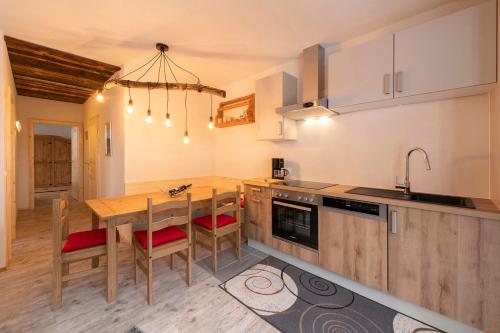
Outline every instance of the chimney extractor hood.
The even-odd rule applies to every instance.
[[[336,115],[335,111],[328,109],[328,101],[325,95],[325,89],[324,48],[318,44],[303,50],[302,57],[303,72],[302,75],[303,79],[302,92],[302,103],[277,108],[275,112],[282,113],[285,117],[297,120],[301,120],[309,118],[313,118]]]

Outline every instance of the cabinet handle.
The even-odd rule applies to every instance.
[[[261,188],[255,187],[251,187],[251,191],[257,192],[261,192],[263,190]]]
[[[260,199],[252,199],[250,200],[256,203],[259,203],[260,205],[261,201]]]
[[[390,93],[390,74],[385,74],[383,77],[383,93],[387,95],[391,94]]]
[[[396,71],[395,82],[395,89],[397,92],[402,93],[403,91],[403,81],[402,83],[403,77],[403,73],[402,71],[398,71],[397,73]]]
[[[391,211],[391,230],[390,230],[392,234],[396,234],[397,232],[397,211]]]

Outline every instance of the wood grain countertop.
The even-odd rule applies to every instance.
[[[132,214],[136,214],[147,210],[147,198],[153,198],[153,204],[157,204],[169,201],[181,200],[185,200],[187,196],[186,192],[173,198],[163,192],[152,192],[150,193],[146,193],[131,195],[127,195],[87,200],[85,202],[100,218],[105,219],[116,216],[122,216]],[[192,195],[192,199],[193,207],[196,208],[196,203],[212,199],[212,187],[208,186],[192,187],[189,191]],[[218,192],[234,191],[235,189],[231,187],[217,187]]]
[[[286,186],[282,186],[278,184],[270,184],[270,187],[287,190],[294,190],[302,192],[355,200],[372,202],[404,207],[448,213],[466,216],[476,217],[489,219],[500,220],[500,207],[496,206],[492,200],[479,198],[471,198],[476,208],[476,209],[463,208],[451,206],[443,205],[412,201],[401,200],[386,198],[363,195],[347,193],[346,192],[356,187],[351,185],[337,185],[318,190],[299,188],[293,188]]]
[[[247,179],[243,180],[243,184],[248,185],[264,187],[270,187],[270,185],[275,183],[283,181],[283,180],[278,179],[266,178],[250,178],[252,179]]]

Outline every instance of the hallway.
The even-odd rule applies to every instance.
[[[189,289],[184,282],[184,261],[177,259],[175,273],[168,268],[167,260],[154,262],[154,305],[148,306],[146,302],[146,288],[145,277],[141,278],[136,287],[133,282],[133,270],[130,247],[119,243],[119,298],[114,304],[107,304],[105,298],[105,274],[99,274],[67,283],[63,288],[63,306],[55,312],[50,309],[52,272],[51,195],[45,195],[37,199],[36,209],[19,211],[17,238],[13,244],[13,258],[8,270],[0,274],[0,285],[4,286],[0,298],[4,310],[0,312],[0,332],[127,332],[134,326],[144,332],[233,331],[260,332],[275,331],[272,327],[219,288],[221,277],[231,276],[262,259],[262,253],[243,247],[241,263],[235,262],[232,251],[222,251],[220,258],[220,272],[215,276],[211,274],[208,260],[201,259],[193,265],[193,284]],[[70,232],[91,228],[90,211],[83,203],[72,200],[70,208]],[[70,266],[72,271],[87,267],[90,261]]]

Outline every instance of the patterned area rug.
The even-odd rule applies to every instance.
[[[435,332],[443,332],[335,284],[273,257],[267,257],[259,263],[224,282],[219,286],[224,290],[276,328],[283,332],[334,332],[338,333],[357,332],[361,333],[388,332],[406,333]]]

